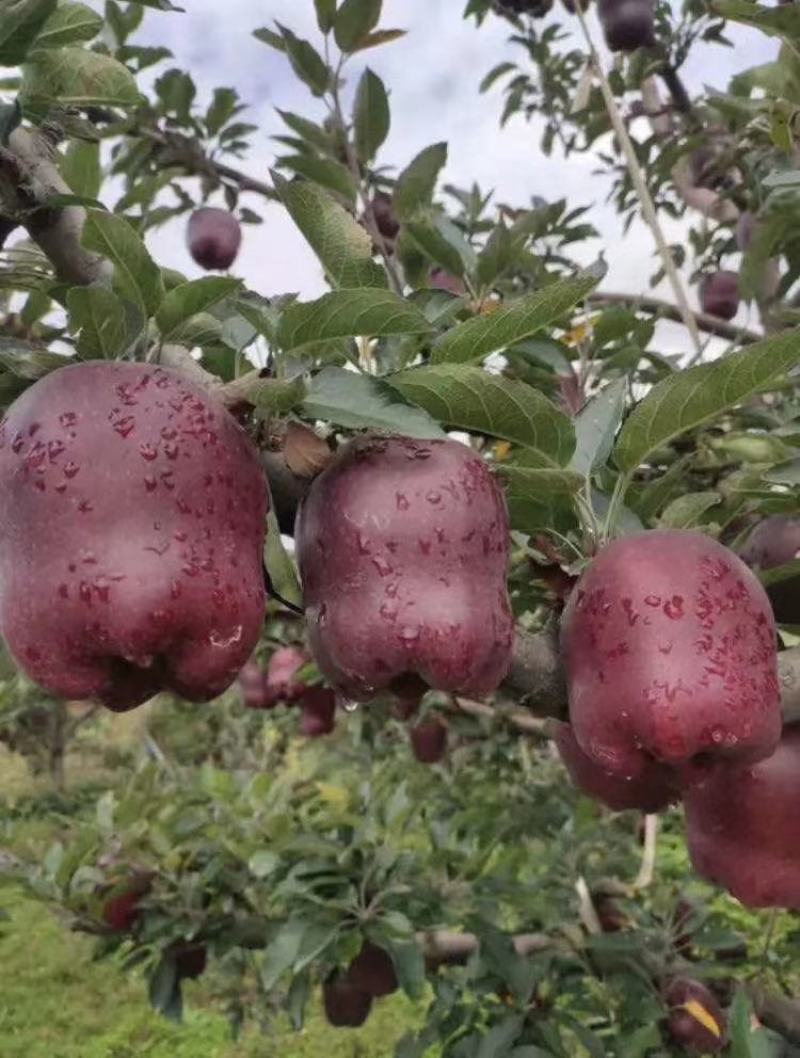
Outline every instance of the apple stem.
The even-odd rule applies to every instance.
[[[590,935],[599,935],[604,931],[593,902],[589,888],[584,877],[580,875],[574,885],[579,898],[579,917],[584,927]]]
[[[647,814],[644,819],[644,849],[639,872],[633,884],[636,890],[646,889],[651,885],[654,879],[657,850],[657,841],[659,825],[659,817],[654,814]]]

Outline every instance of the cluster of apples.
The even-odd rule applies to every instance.
[[[281,704],[298,707],[301,712],[300,731],[306,737],[317,738],[331,733],[335,729],[336,695],[331,688],[308,684],[302,679],[301,672],[312,660],[300,646],[281,646],[273,652],[265,670],[254,657],[243,667],[238,679],[244,705],[251,710],[270,710]]]
[[[598,14],[607,46],[613,52],[633,52],[640,48],[651,48],[656,44],[655,21],[655,5],[653,0],[598,0]],[[552,0],[495,0],[495,6],[498,13],[516,15],[527,14],[535,18],[543,18],[552,7]],[[562,0],[569,13],[575,13],[579,5],[585,9],[590,0]]]
[[[690,854],[697,873],[727,889],[748,906],[800,908],[800,860],[795,802],[800,792],[800,730],[782,727],[774,618],[768,595],[749,567],[734,552],[700,533],[648,532],[613,542],[594,559],[575,587],[563,616],[561,640],[570,700],[570,726],[562,726],[557,739],[564,761],[578,786],[613,809],[636,808],[653,813],[682,798],[686,813]]]
[[[382,948],[366,940],[359,953],[345,971],[333,973],[323,984],[323,1004],[327,1019],[332,1026],[340,1028],[358,1028],[365,1023],[371,1011],[374,1001],[392,994],[398,990],[398,982],[391,956]]]

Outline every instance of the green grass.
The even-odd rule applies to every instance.
[[[8,918],[0,923],[0,1058],[279,1058],[392,1058],[395,1042],[421,1017],[421,1012],[401,995],[377,1002],[365,1028],[355,1031],[330,1029],[316,1001],[303,1031],[295,1034],[285,1023],[277,1023],[268,1036],[252,1028],[234,1043],[226,1019],[211,1006],[203,981],[185,986],[185,1024],[176,1026],[155,1014],[148,1005],[145,982],[139,974],[125,972],[112,960],[92,961],[93,943],[90,938],[72,933],[48,909],[14,886],[0,887],[0,909]],[[56,821],[37,815],[6,827],[0,843],[28,857],[41,853],[57,835]],[[0,751],[0,798],[8,804],[46,793],[46,780],[31,778],[20,759]],[[77,759],[72,762],[72,776],[98,781]]]

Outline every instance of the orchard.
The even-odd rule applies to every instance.
[[[394,102],[376,56],[427,33],[421,19],[398,28],[383,0],[296,0],[297,19],[243,27],[306,95],[303,113],[282,109],[268,172],[248,162],[262,135],[232,87],[203,96],[166,47],[142,43],[143,26],[196,17],[170,0],[0,0],[0,770],[0,907],[10,904],[0,943],[7,965],[26,942],[14,908],[54,913],[75,953],[134,986],[175,1029],[172,1055],[251,1055],[320,1053],[421,1058],[638,1058],[720,1053],[739,1058],[800,1055],[800,294],[800,139],[800,6],[735,0],[473,0],[447,3],[479,42],[499,23],[507,36],[503,61],[474,71],[508,136],[527,135],[531,154],[602,175],[617,226],[612,237],[601,207],[550,196],[509,203],[448,166],[447,134],[398,165],[389,164]],[[327,291],[315,298],[247,283],[236,274],[249,247],[281,257],[270,226],[279,209],[313,254]],[[135,1033],[46,1044],[0,1012],[0,1053],[55,1056],[151,1054]],[[726,89],[702,89],[686,70],[767,35],[775,59],[748,66],[747,46]],[[623,237],[639,288],[616,293],[601,242]],[[230,1033],[215,1051],[191,1031],[196,1007]],[[189,277],[158,258],[170,239],[188,251]],[[30,770],[21,795],[8,776],[21,760]]]

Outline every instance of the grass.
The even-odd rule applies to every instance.
[[[234,1042],[225,1018],[211,1007],[202,982],[185,986],[186,1020],[178,1027],[155,1014],[148,1005],[144,980],[139,975],[126,973],[111,960],[92,961],[93,941],[66,929],[55,916],[15,886],[0,887],[0,911],[9,917],[0,923],[0,1058],[278,1058],[392,1058],[395,1042],[419,1019],[421,1012],[401,995],[377,1002],[365,1028],[355,1031],[330,1029],[317,1002],[313,1004],[305,1029],[298,1034],[279,1022],[268,1037],[253,1029]],[[21,759],[0,751],[0,796],[7,804],[47,791],[46,780],[31,779]],[[45,849],[55,835],[55,824],[40,816],[6,827],[1,844],[20,850]],[[94,767],[83,771],[79,758],[72,761],[73,791],[79,778],[96,783],[100,777]]]

